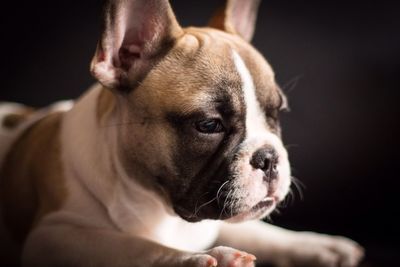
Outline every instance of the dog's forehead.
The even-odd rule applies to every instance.
[[[275,101],[277,92],[273,70],[260,53],[238,36],[209,28],[187,28],[184,35],[178,40],[175,46],[143,82],[144,87],[149,88],[148,94],[152,100],[158,102],[152,103],[161,109],[165,108],[169,110],[175,108],[182,112],[188,112],[208,105],[210,100],[223,101],[228,97],[230,101],[236,103],[236,108],[240,108],[239,104],[243,98],[243,81],[234,59],[234,52],[240,56],[249,71],[254,85],[256,96],[262,107],[267,106],[269,101]]]

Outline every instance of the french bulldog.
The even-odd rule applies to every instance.
[[[214,14],[207,27],[181,28],[167,0],[111,0],[106,4],[104,30],[91,63],[91,71],[98,82],[75,102],[61,102],[37,111],[19,104],[3,103],[0,107],[1,120],[0,143],[1,177],[0,182],[2,263],[20,263],[24,266],[141,266],[202,267],[255,266],[255,260],[281,266],[350,267],[358,265],[364,250],[353,240],[308,232],[295,232],[270,225],[260,220],[272,212],[288,193],[291,182],[288,154],[281,140],[278,113],[287,106],[286,98],[276,83],[272,68],[258,51],[249,43],[253,35],[259,0],[230,0]]]

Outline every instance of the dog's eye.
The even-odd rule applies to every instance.
[[[278,120],[279,115],[279,111],[281,111],[275,108],[271,108],[272,109],[268,109],[266,112],[267,118],[270,118],[274,120]]]
[[[195,122],[195,126],[196,130],[202,133],[210,134],[223,132],[224,130],[224,128],[220,120],[218,119],[206,119]]]

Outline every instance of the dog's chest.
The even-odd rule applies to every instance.
[[[109,203],[108,208],[109,214],[114,224],[124,231],[150,239],[157,243],[170,247],[182,250],[196,251],[203,250],[211,246],[215,241],[218,235],[219,227],[220,222],[216,221],[206,220],[196,223],[187,222],[176,215],[171,215],[165,208],[161,200],[155,195],[139,187],[135,187],[127,197],[123,192],[119,190],[117,196],[112,203]],[[133,196],[137,199],[133,201],[127,200]]]
[[[170,247],[182,250],[197,251],[203,250],[209,248],[216,241],[219,230],[220,221],[210,220],[205,220],[195,223],[188,222],[184,220],[177,215],[173,215],[171,211],[165,206],[165,202],[156,193],[147,190],[135,183],[131,179],[130,183],[125,183],[125,187],[120,184],[115,187],[114,198],[106,204],[109,216],[115,225],[124,232],[139,236],[152,240],[157,243]],[[128,185],[129,190],[126,190]]]
[[[155,229],[154,234],[156,241],[164,245],[178,249],[193,251],[200,251],[209,248],[215,242],[218,235],[219,227],[219,222],[217,221],[206,220],[201,222],[191,223],[185,221],[178,217],[171,217],[169,216],[164,218]]]

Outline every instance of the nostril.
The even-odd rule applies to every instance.
[[[250,163],[255,169],[259,169],[263,170],[267,167],[268,169],[268,164],[269,164],[266,160],[262,155],[261,153],[255,153],[252,157],[250,161]]]
[[[258,149],[252,156],[250,163],[255,169],[260,169],[269,174],[277,172],[277,166],[278,158],[274,149],[267,147],[263,147],[265,148]]]
[[[270,159],[266,158],[264,161],[262,168],[259,169],[262,169],[264,171],[268,171],[271,167],[271,165],[272,161]]]

